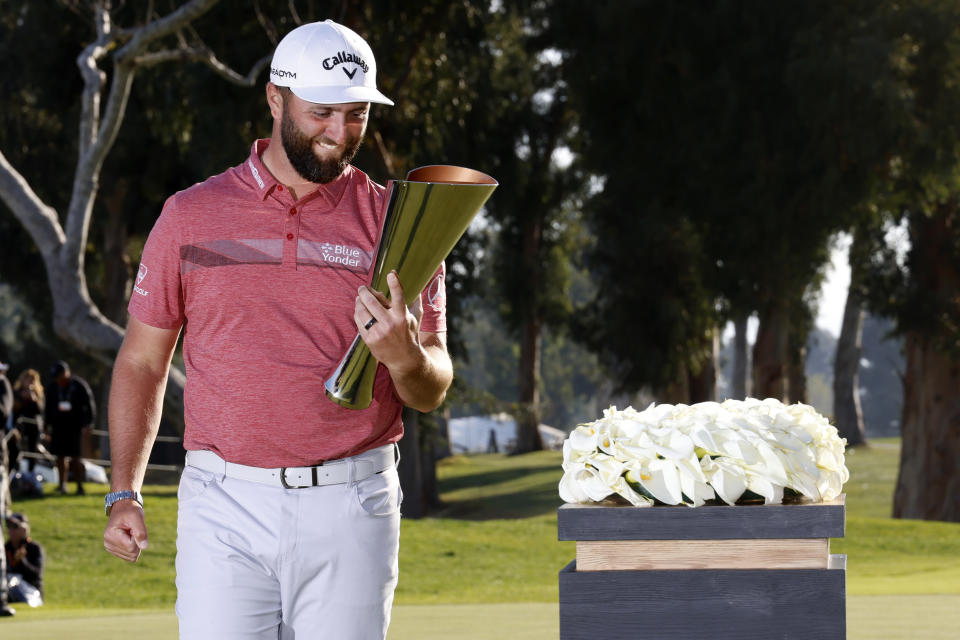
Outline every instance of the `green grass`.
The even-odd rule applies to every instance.
[[[448,506],[434,518],[404,521],[401,530],[400,579],[395,600],[402,604],[529,602],[555,602],[558,597],[557,574],[575,555],[574,542],[558,542],[556,510],[561,503],[556,490],[560,475],[560,455],[555,452],[540,452],[523,456],[488,455],[469,457],[458,456],[442,461],[438,469],[442,499]]]
[[[895,439],[872,440],[870,448],[853,450],[847,453],[847,464],[851,474],[850,481],[845,485],[847,512],[846,537],[831,541],[831,553],[843,553],[848,555],[847,589],[849,594],[870,595],[911,594],[960,594],[960,524],[891,519],[892,499],[899,459],[899,441]]]
[[[107,490],[106,486],[86,483],[87,496],[48,494],[42,499],[17,502],[13,508],[25,512],[31,520],[31,535],[44,546],[46,555],[45,588],[47,604],[54,608],[97,607],[142,608],[169,607],[175,599],[173,559],[175,554],[176,487],[148,486],[143,491],[147,506],[147,522],[150,533],[150,548],[134,566],[108,555],[103,548],[103,531],[106,521],[103,510],[103,497]]]
[[[398,605],[542,602],[557,602],[557,572],[575,556],[574,543],[557,541],[556,516],[560,453],[541,452],[523,456],[488,455],[451,458],[440,463],[441,496],[447,506],[436,518],[403,521],[401,537],[401,576],[395,597]],[[102,549],[102,496],[107,488],[88,485],[89,496],[51,496],[14,505],[31,517],[34,535],[47,549],[46,587],[48,602],[42,616],[73,615],[80,609],[170,609],[175,599],[174,572],[176,498],[174,486],[149,486],[144,489],[151,546],[134,566],[111,557]],[[896,440],[885,440],[848,455],[851,479],[847,486],[847,536],[832,542],[832,552],[848,554],[847,592],[852,595],[881,595],[960,594],[960,524],[892,520],[889,513],[899,451]]]

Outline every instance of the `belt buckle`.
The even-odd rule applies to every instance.
[[[280,479],[282,487],[286,489],[296,489],[313,487],[318,486],[318,476],[317,469],[319,466],[323,466],[323,462],[321,462],[314,466],[310,467],[312,478],[312,484],[306,485],[298,485],[296,486],[288,484],[285,478],[285,474],[288,468],[284,467],[280,468]]]

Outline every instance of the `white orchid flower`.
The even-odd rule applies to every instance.
[[[592,501],[598,502],[603,500],[609,496],[612,492],[608,485],[604,483],[597,471],[586,464],[583,469],[572,472],[569,482],[576,484],[576,487]]]
[[[631,467],[628,462],[628,472],[627,479],[637,483],[645,490],[656,499],[666,504],[675,505],[682,503],[682,491],[680,483],[680,477],[676,466],[672,461],[653,459],[642,466],[638,464]]]
[[[715,492],[708,484],[707,479],[699,462],[695,459],[686,459],[677,461],[677,467],[680,478],[682,494],[688,498],[687,504],[694,506],[700,506],[708,500],[713,500],[716,496]]]
[[[587,466],[594,468],[605,486],[609,488],[613,486],[617,479],[622,476],[625,471],[624,464],[612,456],[602,453],[597,453],[587,458]]]
[[[748,469],[747,474],[747,489],[759,495],[764,497],[765,504],[774,504],[783,502],[784,486],[771,482],[768,478],[753,474]]]
[[[624,477],[620,477],[615,484],[613,488],[614,492],[624,498],[634,506],[641,507],[653,506],[653,501],[637,492],[630,486]]]
[[[784,486],[789,483],[788,476],[783,454],[765,442],[759,445],[756,449],[760,458],[760,463],[752,464],[747,466],[748,470],[771,480],[771,482]]]
[[[821,501],[822,497],[821,493],[817,485],[817,479],[819,474],[814,476],[804,473],[791,473],[788,486],[813,501]]]
[[[636,437],[647,428],[645,424],[635,419],[625,419],[618,425],[620,434],[623,438],[632,439]]]
[[[787,487],[813,500],[828,500],[838,496],[849,477],[844,455],[845,442],[828,420],[806,404],[785,405],[775,399],[750,399],[707,402],[691,405],[652,404],[640,412],[630,407],[620,411],[614,406],[604,410],[602,419],[577,427],[564,444],[563,461],[564,475],[559,485],[562,499],[574,502],[603,499],[615,493],[634,505],[649,505],[651,496],[662,503],[696,506],[717,498],[733,505],[747,489],[763,497],[766,503],[780,502]],[[644,495],[634,489],[640,486]]]
[[[638,446],[628,442],[618,441],[616,444],[616,452],[615,457],[619,460],[625,463],[633,461],[638,461],[645,462],[656,458],[656,448],[652,444],[648,446]]]
[[[755,447],[744,438],[739,438],[731,438],[723,440],[720,445],[721,450],[725,455],[742,460],[748,465],[756,464],[761,459]]]
[[[727,457],[713,458],[706,456],[701,461],[701,466],[710,485],[715,491],[718,497],[728,504],[733,505],[742,495],[747,488],[746,471],[731,458]]]
[[[591,425],[580,425],[572,431],[567,441],[570,442],[571,449],[572,451],[592,453],[597,447],[599,436],[596,428]]]
[[[694,441],[687,435],[678,431],[672,431],[666,435],[661,445],[657,446],[657,454],[664,458],[676,460],[686,458],[694,454]]]
[[[706,425],[696,425],[688,434],[694,442],[694,445],[710,455],[718,455],[720,452],[720,448],[712,433],[710,428]]]
[[[834,473],[824,473],[820,478],[817,485],[823,500],[827,501],[832,500],[839,496],[842,490],[843,479],[841,475]]]
[[[782,449],[793,451],[802,451],[806,449],[806,444],[801,440],[788,431],[790,430],[774,428],[769,431],[767,435],[767,440],[773,442]]]
[[[576,469],[568,469],[563,475],[559,483],[559,493],[562,500],[568,503],[586,503],[592,501],[576,479],[577,473],[583,469],[585,465],[580,462],[580,468]]]

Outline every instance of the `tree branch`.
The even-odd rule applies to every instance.
[[[254,8],[257,18],[271,42],[272,42],[275,47],[279,41],[279,36],[276,28],[266,15],[263,12],[259,0],[254,0]],[[296,24],[300,24],[299,20],[295,18]]]
[[[132,31],[132,37],[114,55],[114,74],[103,118],[97,133],[92,136],[92,143],[79,159],[65,225],[67,240],[63,248],[65,260],[83,270],[83,249],[86,243],[92,209],[98,186],[99,177],[103,162],[116,139],[125,111],[136,68],[133,60],[153,41],[175,32],[213,7],[218,0],[191,0],[168,15],[150,22],[143,27]],[[101,4],[97,6],[98,36],[106,39],[110,26],[108,13]]]
[[[219,60],[213,51],[206,47],[191,47],[185,48],[144,53],[133,60],[137,67],[146,67],[167,62],[182,61],[200,62],[207,65],[223,78],[236,85],[249,87],[254,86],[257,77],[270,61],[272,56],[268,55],[263,57],[254,64],[245,77]]]
[[[288,9],[293,19],[295,24],[299,26],[304,23],[296,10],[294,0],[288,0]]]
[[[66,241],[64,232],[60,225],[56,211],[43,203],[20,173],[9,162],[0,150],[0,198],[26,229],[43,255],[56,252]]]
[[[103,162],[117,136],[123,117],[133,81],[134,69],[128,66],[116,65],[106,109],[99,134],[94,142],[77,167],[66,222],[67,243],[64,247],[65,259],[83,269],[83,249],[86,244],[92,210],[99,183],[99,178]]]
[[[106,80],[106,74],[98,68],[98,62],[107,52],[111,44],[111,24],[109,12],[101,2],[95,8],[94,24],[97,36],[95,41],[83,49],[76,59],[77,64],[84,82],[84,87],[81,97],[81,114],[79,126],[78,163],[82,161],[89,149],[95,142],[99,125],[101,92]]]
[[[135,30],[132,39],[115,54],[115,61],[120,64],[126,64],[128,60],[137,57],[153,41],[175,32],[210,10],[219,0],[192,0],[163,18],[159,18],[149,23],[145,27]]]

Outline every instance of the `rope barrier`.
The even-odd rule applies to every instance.
[[[178,443],[182,442],[182,438],[178,436],[157,436],[155,439],[156,442],[161,442]],[[89,432],[93,435],[98,436],[105,436],[109,437],[109,432],[103,430],[93,429]]]
[[[21,451],[21,456],[25,458],[32,458],[51,463],[51,467],[55,467],[56,459],[52,454],[47,454],[25,451]],[[181,465],[165,465],[148,463],[146,469],[151,470],[179,472],[183,470]],[[112,467],[111,461],[107,460],[84,457],[82,459],[97,465],[105,467]]]

